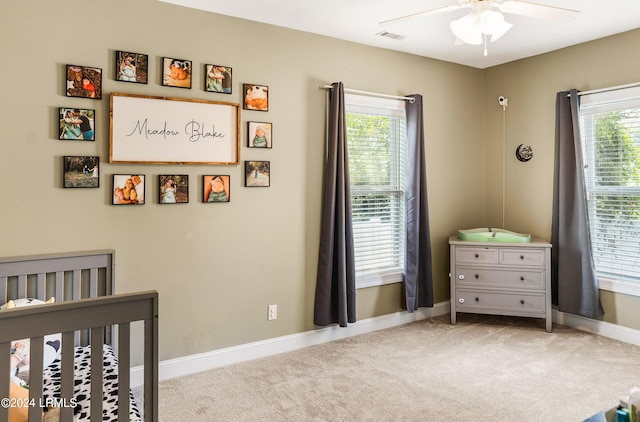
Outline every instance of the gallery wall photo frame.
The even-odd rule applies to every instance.
[[[112,205],[144,205],[145,201],[145,190],[146,178],[144,174],[137,173],[133,174],[113,174],[113,185]]]
[[[230,202],[230,175],[203,175],[203,202],[210,203]]]
[[[272,148],[272,143],[273,127],[272,123],[267,122],[247,121],[247,147],[252,148]]]
[[[265,85],[243,83],[243,109],[248,110],[262,111],[267,112],[269,109],[269,87]]]
[[[162,85],[165,86],[182,88],[191,89],[192,81],[192,61],[190,60],[181,59],[166,57],[162,57]]]
[[[102,99],[102,69],[100,68],[66,64],[66,87],[65,89],[67,97],[78,97],[96,99]]]
[[[118,81],[144,84],[148,84],[148,69],[149,63],[147,54],[137,53],[117,50],[115,53],[115,80]]]
[[[99,170],[100,166],[100,158],[97,156],[63,156],[63,188],[98,188],[100,184]]]
[[[189,203],[189,175],[159,175],[158,178],[159,183],[158,196],[158,202],[161,204],[168,204]]]
[[[245,179],[245,187],[270,187],[270,161],[245,161],[245,169],[244,173]]]
[[[204,73],[205,77],[204,86],[205,91],[228,94],[232,94],[232,67],[219,65],[205,64],[204,67]]]
[[[59,123],[58,132],[58,140],[64,140],[95,141],[95,110],[91,109],[72,108],[64,107],[58,107],[58,114]]]
[[[167,97],[157,97],[118,93],[112,93],[110,103],[110,163],[184,164],[197,164],[236,165],[240,164],[240,104],[234,103]]]

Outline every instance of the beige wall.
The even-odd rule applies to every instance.
[[[555,92],[576,88],[585,91],[638,82],[640,67],[640,56],[628,53],[635,50],[640,40],[640,29],[630,32],[487,69],[484,73],[484,104],[486,123],[484,134],[486,147],[487,207],[487,221],[489,225],[502,226],[502,143],[506,142],[506,227],[511,230],[527,232],[550,241],[553,191],[553,169],[555,134]],[[602,300],[605,311],[604,320],[640,330],[640,321],[637,317],[637,310],[640,305],[640,298],[603,291]],[[530,162],[522,163],[515,158],[515,149],[519,144],[532,145],[534,156]],[[501,95],[508,97],[509,104],[505,114],[497,99]]]
[[[3,2],[3,32],[12,35],[0,41],[7,66],[2,66],[3,93],[0,108],[2,123],[0,169],[3,179],[0,204],[0,256],[114,248],[118,292],[157,289],[160,294],[160,359],[167,359],[313,329],[313,304],[318,248],[324,133],[325,92],[318,87],[341,79],[348,88],[394,94],[423,93],[425,100],[426,143],[437,302],[448,300],[447,236],[459,227],[484,223],[484,198],[482,124],[482,74],[481,70],[197,11],[151,0],[88,2],[71,9],[69,3],[56,0],[44,2]],[[240,102],[241,83],[261,83],[270,87],[270,112],[242,111],[242,159],[271,160],[272,169],[271,188],[243,188],[241,166],[108,165],[109,92],[119,92]],[[57,107],[96,108],[97,116],[96,143],[57,141]],[[102,158],[100,189],[62,189],[62,155],[98,155]],[[64,97],[64,70],[66,63],[103,68],[103,101]],[[402,305],[402,288],[399,284],[358,291],[358,319],[399,311]],[[145,173],[148,202],[142,207],[111,206],[112,173]],[[115,49],[149,54],[150,76],[149,85],[115,82],[113,69]],[[160,86],[159,62],[163,56],[191,59],[195,67],[192,90]],[[156,196],[159,174],[188,174],[190,178],[190,204],[158,205]],[[210,205],[201,203],[202,174],[231,174],[232,186],[231,203]],[[204,93],[202,69],[205,63],[233,66],[233,95]],[[247,120],[270,121],[274,126],[274,142],[271,151],[244,148]],[[268,304],[278,304],[278,320],[266,321]]]
[[[483,71],[458,65],[187,9],[151,0],[87,2],[71,10],[68,2],[54,0],[46,2],[3,2],[4,33],[12,35],[0,41],[5,62],[0,71],[3,87],[0,114],[2,121],[0,171],[3,181],[0,191],[0,256],[9,256],[112,248],[116,250],[117,292],[157,289],[160,294],[160,356],[163,360],[313,329],[313,303],[317,258],[324,134],[325,92],[317,87],[340,79],[349,88],[393,94],[421,93],[424,97],[427,171],[436,302],[448,301],[448,235],[461,228],[500,224],[501,109],[496,104],[497,95],[508,96],[507,135],[509,157],[514,144],[525,143],[534,146],[535,159],[526,165],[508,161],[507,227],[549,239],[553,137],[553,98],[556,91],[576,86],[583,89],[636,81],[638,59],[627,69],[608,70],[600,59],[588,59],[592,44]],[[108,165],[108,93],[118,92],[239,102],[241,83],[261,83],[270,87],[270,112],[242,111],[242,144],[247,120],[265,120],[274,124],[273,150],[241,149],[241,159],[271,160],[271,188],[243,188],[241,166]],[[57,107],[95,108],[97,112],[96,143],[57,141]],[[62,189],[62,155],[100,155],[102,164],[99,189]],[[102,67],[104,96],[102,101],[64,97],[64,64]],[[111,174],[136,172],[147,175],[148,202],[142,207],[111,206]],[[402,288],[399,284],[358,291],[358,319],[400,311]],[[150,57],[149,85],[115,82],[113,69],[115,49],[144,53]],[[163,56],[191,59],[194,65],[194,87],[188,90],[160,86],[159,63]],[[190,204],[159,206],[156,195],[158,174],[189,174],[191,182]],[[230,173],[233,187],[230,204],[201,204],[202,174]],[[233,95],[204,93],[202,69],[205,63],[233,66]],[[639,32],[593,43],[596,52],[620,60],[638,39]],[[267,304],[278,304],[278,320],[266,321]],[[579,65],[571,64],[570,57],[579,58]]]

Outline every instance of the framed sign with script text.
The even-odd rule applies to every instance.
[[[110,163],[186,164],[198,164],[237,165],[240,161],[240,104],[180,98],[158,97],[116,93],[112,93],[110,101]]]

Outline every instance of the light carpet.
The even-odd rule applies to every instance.
[[[553,333],[545,333],[543,320],[524,318],[459,314],[458,325],[449,325],[449,316],[442,316],[274,356],[227,366],[187,377],[161,382],[159,386],[159,413],[161,421],[506,421],[581,421],[597,412],[614,406],[635,386],[640,385],[640,347],[554,324]]]

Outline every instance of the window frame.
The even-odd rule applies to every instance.
[[[393,143],[391,148],[396,148],[392,153],[395,157],[391,165],[395,174],[395,182],[388,185],[362,186],[363,187],[354,186],[350,167],[350,187],[352,201],[355,196],[370,193],[378,193],[385,195],[392,193],[397,195],[397,217],[400,219],[394,235],[399,237],[398,243],[400,247],[399,252],[393,256],[399,260],[399,265],[391,269],[356,270],[356,289],[371,287],[403,282],[404,276],[406,232],[405,209],[405,200],[406,190],[405,186],[406,144],[406,119],[405,104],[403,100],[390,99],[356,94],[345,94],[345,115],[352,113],[381,116],[400,117],[398,132],[396,137],[392,139]],[[355,218],[353,218],[354,230],[354,248],[358,248],[355,239]],[[349,148],[348,153],[350,158],[353,151]],[[348,119],[344,118],[348,126]]]
[[[596,186],[590,183],[590,178],[586,175],[595,173],[595,149],[593,145],[595,138],[587,139],[585,124],[588,115],[616,111],[622,111],[640,108],[640,86],[636,85],[580,94],[580,112],[581,142],[583,150],[583,160],[585,171],[586,206],[588,210],[595,205],[590,203],[590,193],[604,193],[637,192],[640,187],[628,187],[618,188],[614,185],[610,188]],[[625,294],[640,297],[640,280],[626,278],[622,275],[603,274],[596,269],[596,275],[598,283],[598,287],[602,290]]]

